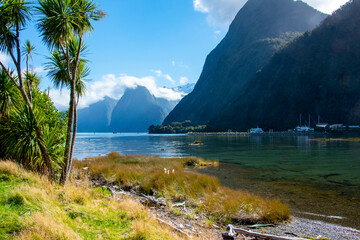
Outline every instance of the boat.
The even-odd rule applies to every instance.
[[[250,129],[250,133],[254,134],[255,132],[255,134],[258,133],[264,133],[263,129],[258,127],[256,128],[252,128]]]

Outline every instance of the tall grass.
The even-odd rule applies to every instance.
[[[72,239],[176,239],[180,238],[169,229],[159,225],[146,208],[136,201],[129,199],[119,201],[109,198],[110,193],[100,188],[89,188],[86,182],[78,181],[69,183],[66,189],[52,184],[44,177],[25,171],[12,162],[0,161],[0,239]]]
[[[271,223],[283,221],[289,219],[290,213],[289,207],[278,200],[269,199],[265,199],[247,192],[225,188],[221,186],[217,178],[197,173],[186,169],[193,166],[213,165],[217,166],[219,162],[207,162],[200,158],[188,157],[190,158],[162,158],[155,156],[142,156],[138,155],[130,156],[122,156],[117,153],[111,153],[106,156],[93,158],[85,161],[76,161],[75,165],[77,169],[87,169],[92,179],[104,176],[109,181],[124,188],[130,188],[140,192],[166,198],[170,201],[184,201],[196,208],[199,213],[206,214],[220,222],[238,222],[249,223],[262,222]]]

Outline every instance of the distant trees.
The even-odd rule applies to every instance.
[[[206,128],[206,125],[202,125],[192,126],[192,122],[190,120],[186,120],[183,122],[174,122],[169,125],[161,125],[155,126],[153,125],[149,127],[149,133],[152,134],[176,134],[194,132],[205,132]]]

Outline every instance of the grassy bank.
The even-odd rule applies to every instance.
[[[110,192],[101,188],[91,188],[84,177],[68,184],[67,189],[50,184],[47,179],[24,170],[11,162],[0,161],[0,239],[106,239],[178,239],[177,235],[164,226],[160,226],[150,215],[149,211],[139,203],[126,198],[121,201],[116,201],[110,198]]]
[[[169,202],[173,201],[178,202],[186,201],[186,204],[194,208],[198,214],[205,214],[215,221],[225,223],[231,222],[248,223],[255,223],[259,222],[268,223],[280,222],[288,219],[290,214],[289,207],[276,199],[272,200],[262,198],[248,192],[232,190],[221,186],[217,178],[188,171],[186,169],[196,166],[207,165],[217,166],[218,162],[207,162],[202,159],[192,157],[186,158],[163,158],[147,156],[121,156],[116,153],[112,153],[107,156],[94,158],[83,161],[79,161],[75,162],[75,168],[80,169],[85,169],[92,179],[104,177],[110,182],[125,189],[133,189],[133,190],[158,197],[165,197]]]

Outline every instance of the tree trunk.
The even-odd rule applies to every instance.
[[[70,104],[68,116],[68,120],[67,133],[66,140],[64,157],[62,169],[62,172],[60,180],[60,184],[64,186],[66,186],[68,177],[68,172],[69,166],[71,159],[71,153],[70,155],[71,149],[71,141],[74,133],[72,132],[74,121],[75,100],[75,81],[71,81],[70,100]]]
[[[34,120],[35,125],[35,129],[38,140],[38,142],[42,156],[45,161],[46,166],[47,168],[49,179],[53,182],[55,181],[55,177],[50,157],[46,146],[45,143],[42,132],[35,115],[31,104],[26,94],[26,92],[24,88],[19,88],[20,92],[21,92],[24,99],[27,105]]]
[[[23,79],[21,69],[21,61],[20,38],[20,29],[18,25],[17,24],[16,28],[17,35],[16,36],[17,62],[10,49],[8,44],[6,41],[6,44],[16,67],[19,81],[19,85],[17,85],[15,80],[11,77],[9,73],[7,73],[14,83],[20,91],[25,102],[34,120],[36,133],[41,153],[47,167],[49,178],[53,183],[55,179],[55,177],[54,172],[52,166],[50,157],[47,149],[45,143],[41,129],[39,126],[38,122],[33,110],[32,105],[24,88],[23,83]]]
[[[71,145],[70,156],[70,164],[68,166],[68,175],[72,174],[71,173],[72,164],[73,156],[73,152],[75,144],[77,129],[77,118],[78,120],[77,113],[77,109],[79,101],[79,95],[77,98],[77,103],[75,104],[74,115],[73,133]]]
[[[71,72],[72,76],[70,82],[71,86],[70,99],[70,104],[68,124],[67,136],[65,148],[65,152],[64,161],[60,183],[64,186],[66,186],[69,175],[71,168],[72,161],[72,157],[74,146],[73,147],[76,137],[76,131],[72,132],[73,128],[75,130],[78,128],[75,126],[74,120],[75,114],[77,118],[76,109],[76,87],[75,89],[76,83],[76,79],[80,55],[82,44],[83,36],[80,36],[79,46],[74,67]],[[68,53],[69,53],[67,45],[67,61],[68,69],[70,66],[69,61],[70,59]]]

